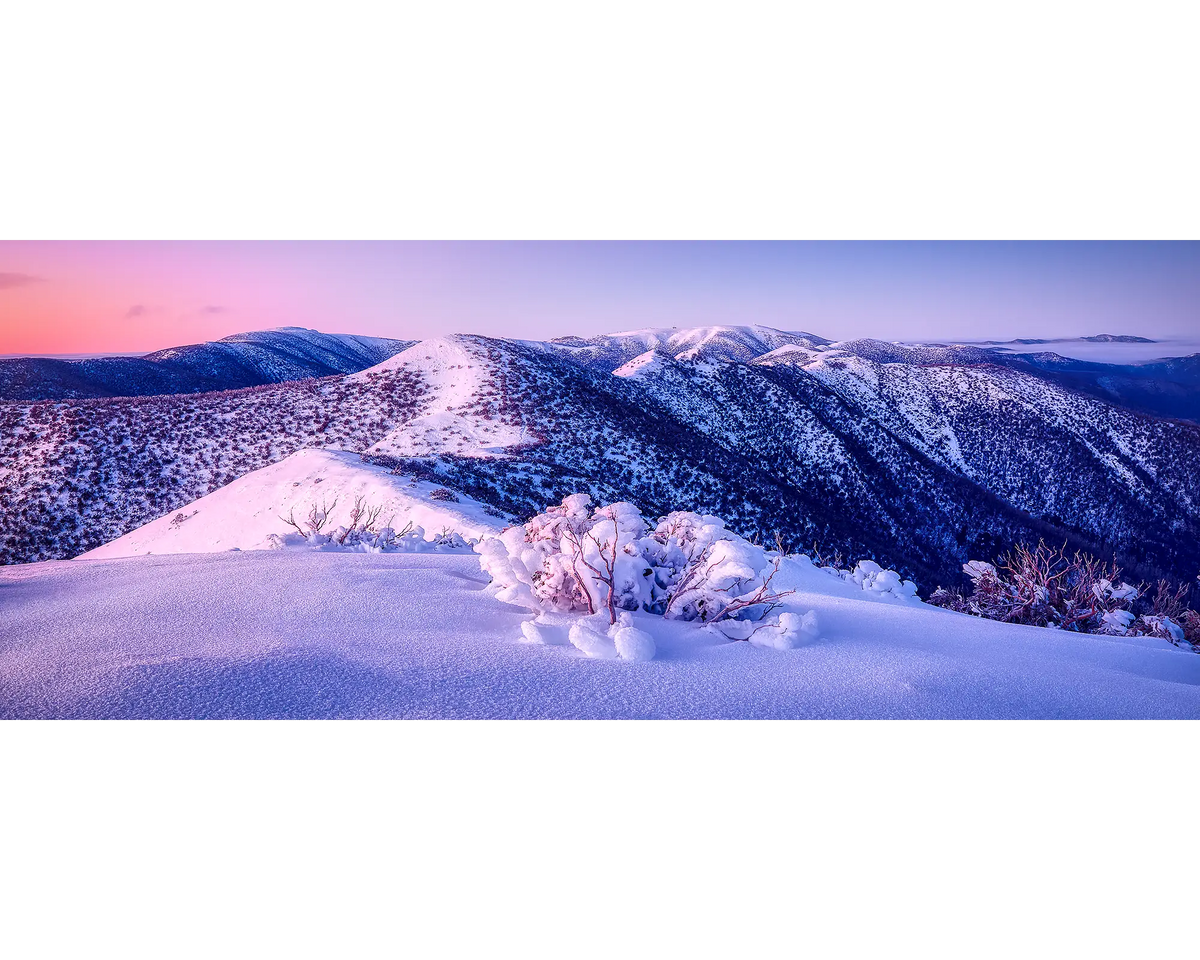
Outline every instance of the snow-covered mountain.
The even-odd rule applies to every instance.
[[[878,559],[926,588],[959,580],[962,562],[1041,537],[1116,556],[1137,579],[1163,572],[1185,582],[1200,564],[1200,426],[1147,416],[1064,386],[1032,364],[973,347],[908,347],[875,341],[838,342],[759,328],[647,331],[562,344],[456,336],[418,342],[357,373],[199,394],[0,403],[0,550],[5,561],[83,556],[0,569],[0,717],[1198,717],[1199,659],[1169,632],[1115,628],[1094,636],[979,619],[922,604],[898,574],[870,563],[839,571],[801,554]],[[530,559],[562,539],[544,532],[552,514],[509,526],[574,493],[634,502],[649,519],[688,508],[726,519],[729,530],[786,550],[782,554],[732,536],[693,564],[708,578],[723,560],[733,578],[703,587],[720,605],[771,587],[762,618],[722,622],[666,616],[670,606],[626,605],[616,623],[590,602],[556,607],[570,585]],[[621,590],[652,598],[663,576],[697,590],[663,540],[630,540]],[[672,515],[650,527],[701,530],[714,517]],[[372,520],[351,537],[365,507]]]
[[[961,344],[905,344],[871,340],[833,342],[809,333],[789,333],[759,326],[654,329],[590,338],[562,338],[549,342],[583,364],[611,371],[647,352],[682,359],[736,360],[746,363],[772,354],[810,357],[833,349],[880,362],[962,366],[992,364],[1008,367],[1068,389],[1153,416],[1189,420],[1200,424],[1200,351],[1200,341],[1164,343],[1130,336],[1101,335],[1067,340],[1024,340],[998,344],[992,341]]]
[[[828,345],[829,341],[809,333],[791,333],[759,325],[743,326],[715,326],[688,328],[653,328],[588,338],[568,337],[553,339],[550,344],[584,365],[611,370],[646,352],[654,352],[683,360],[734,361],[746,362],[780,347],[795,345],[816,350]]]
[[[0,400],[35,400],[94,397],[167,395],[231,389],[354,372],[372,366],[410,345],[411,341],[325,333],[303,328],[285,327],[279,329],[238,334],[217,341],[165,349],[139,357],[112,357],[70,360],[39,358],[0,359]]]
[[[307,446],[337,446],[417,481],[444,486],[508,516],[526,516],[572,492],[589,492],[599,501],[632,500],[648,515],[686,508],[725,517],[738,532],[771,541],[778,532],[788,546],[840,551],[848,560],[871,556],[929,588],[960,579],[960,564],[1042,536],[1116,557],[1136,575],[1192,579],[1200,561],[1200,427],[1147,416],[1071,389],[1027,361],[975,347],[907,347],[875,341],[834,342],[808,334],[742,327],[652,331],[540,343],[462,336],[421,342],[351,376],[189,396],[0,404],[0,557],[9,562],[75,556]]]

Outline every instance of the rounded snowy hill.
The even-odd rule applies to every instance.
[[[294,517],[301,525],[313,507],[328,513],[328,526],[348,525],[356,502],[379,511],[380,521],[398,529],[408,522],[435,533],[446,529],[474,539],[499,529],[503,524],[486,506],[459,494],[454,501],[434,499],[448,492],[432,483],[394,474],[386,468],[363,462],[359,455],[333,449],[303,449],[273,464],[242,476],[216,491],[82,555],[79,559],[90,560],[143,555],[213,553],[234,550],[257,550],[270,548],[273,539],[291,531],[287,518]]]
[[[168,348],[137,357],[110,357],[90,359],[16,358],[0,359],[0,400],[36,400],[102,397],[158,396],[233,389],[350,373],[377,364],[410,345],[412,341],[341,334],[328,334],[300,327],[286,327],[238,334],[216,341]]]

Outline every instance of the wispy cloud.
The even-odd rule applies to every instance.
[[[149,312],[146,306],[139,304],[130,307],[125,314],[125,319],[133,319],[143,316]]]
[[[14,289],[38,283],[45,282],[44,278],[28,274],[13,272],[0,272],[0,290]]]
[[[200,313],[206,315],[214,315],[228,312],[228,308],[218,305],[208,305],[201,308]]]

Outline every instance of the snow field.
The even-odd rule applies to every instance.
[[[592,658],[569,641],[573,615],[552,612],[531,623],[529,611],[493,598],[475,555],[262,551],[43,563],[0,568],[0,717],[245,717],[750,718],[923,717],[1200,717],[1200,657],[1171,648],[1149,648],[1110,638],[1007,625],[881,598],[808,564],[788,563],[779,575],[794,593],[783,614],[813,610],[820,634],[785,652],[736,641],[698,624],[634,614],[632,624],[655,642],[650,663],[622,659],[618,642],[589,627],[619,654],[612,659]]]

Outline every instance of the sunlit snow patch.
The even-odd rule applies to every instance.
[[[401,530],[410,522],[434,537],[443,530],[474,540],[499,530],[504,522],[489,514],[486,506],[460,494],[454,502],[432,498],[437,485],[392,473],[388,469],[363,462],[357,454],[332,449],[305,449],[259,470],[251,472],[212,493],[85,554],[80,559],[102,559],[150,554],[211,553],[235,549],[248,550],[269,549],[278,545],[277,539],[296,532],[287,522],[292,516],[302,525],[312,508],[329,512],[328,530],[350,525],[350,516],[357,502],[378,510],[378,525]]]

